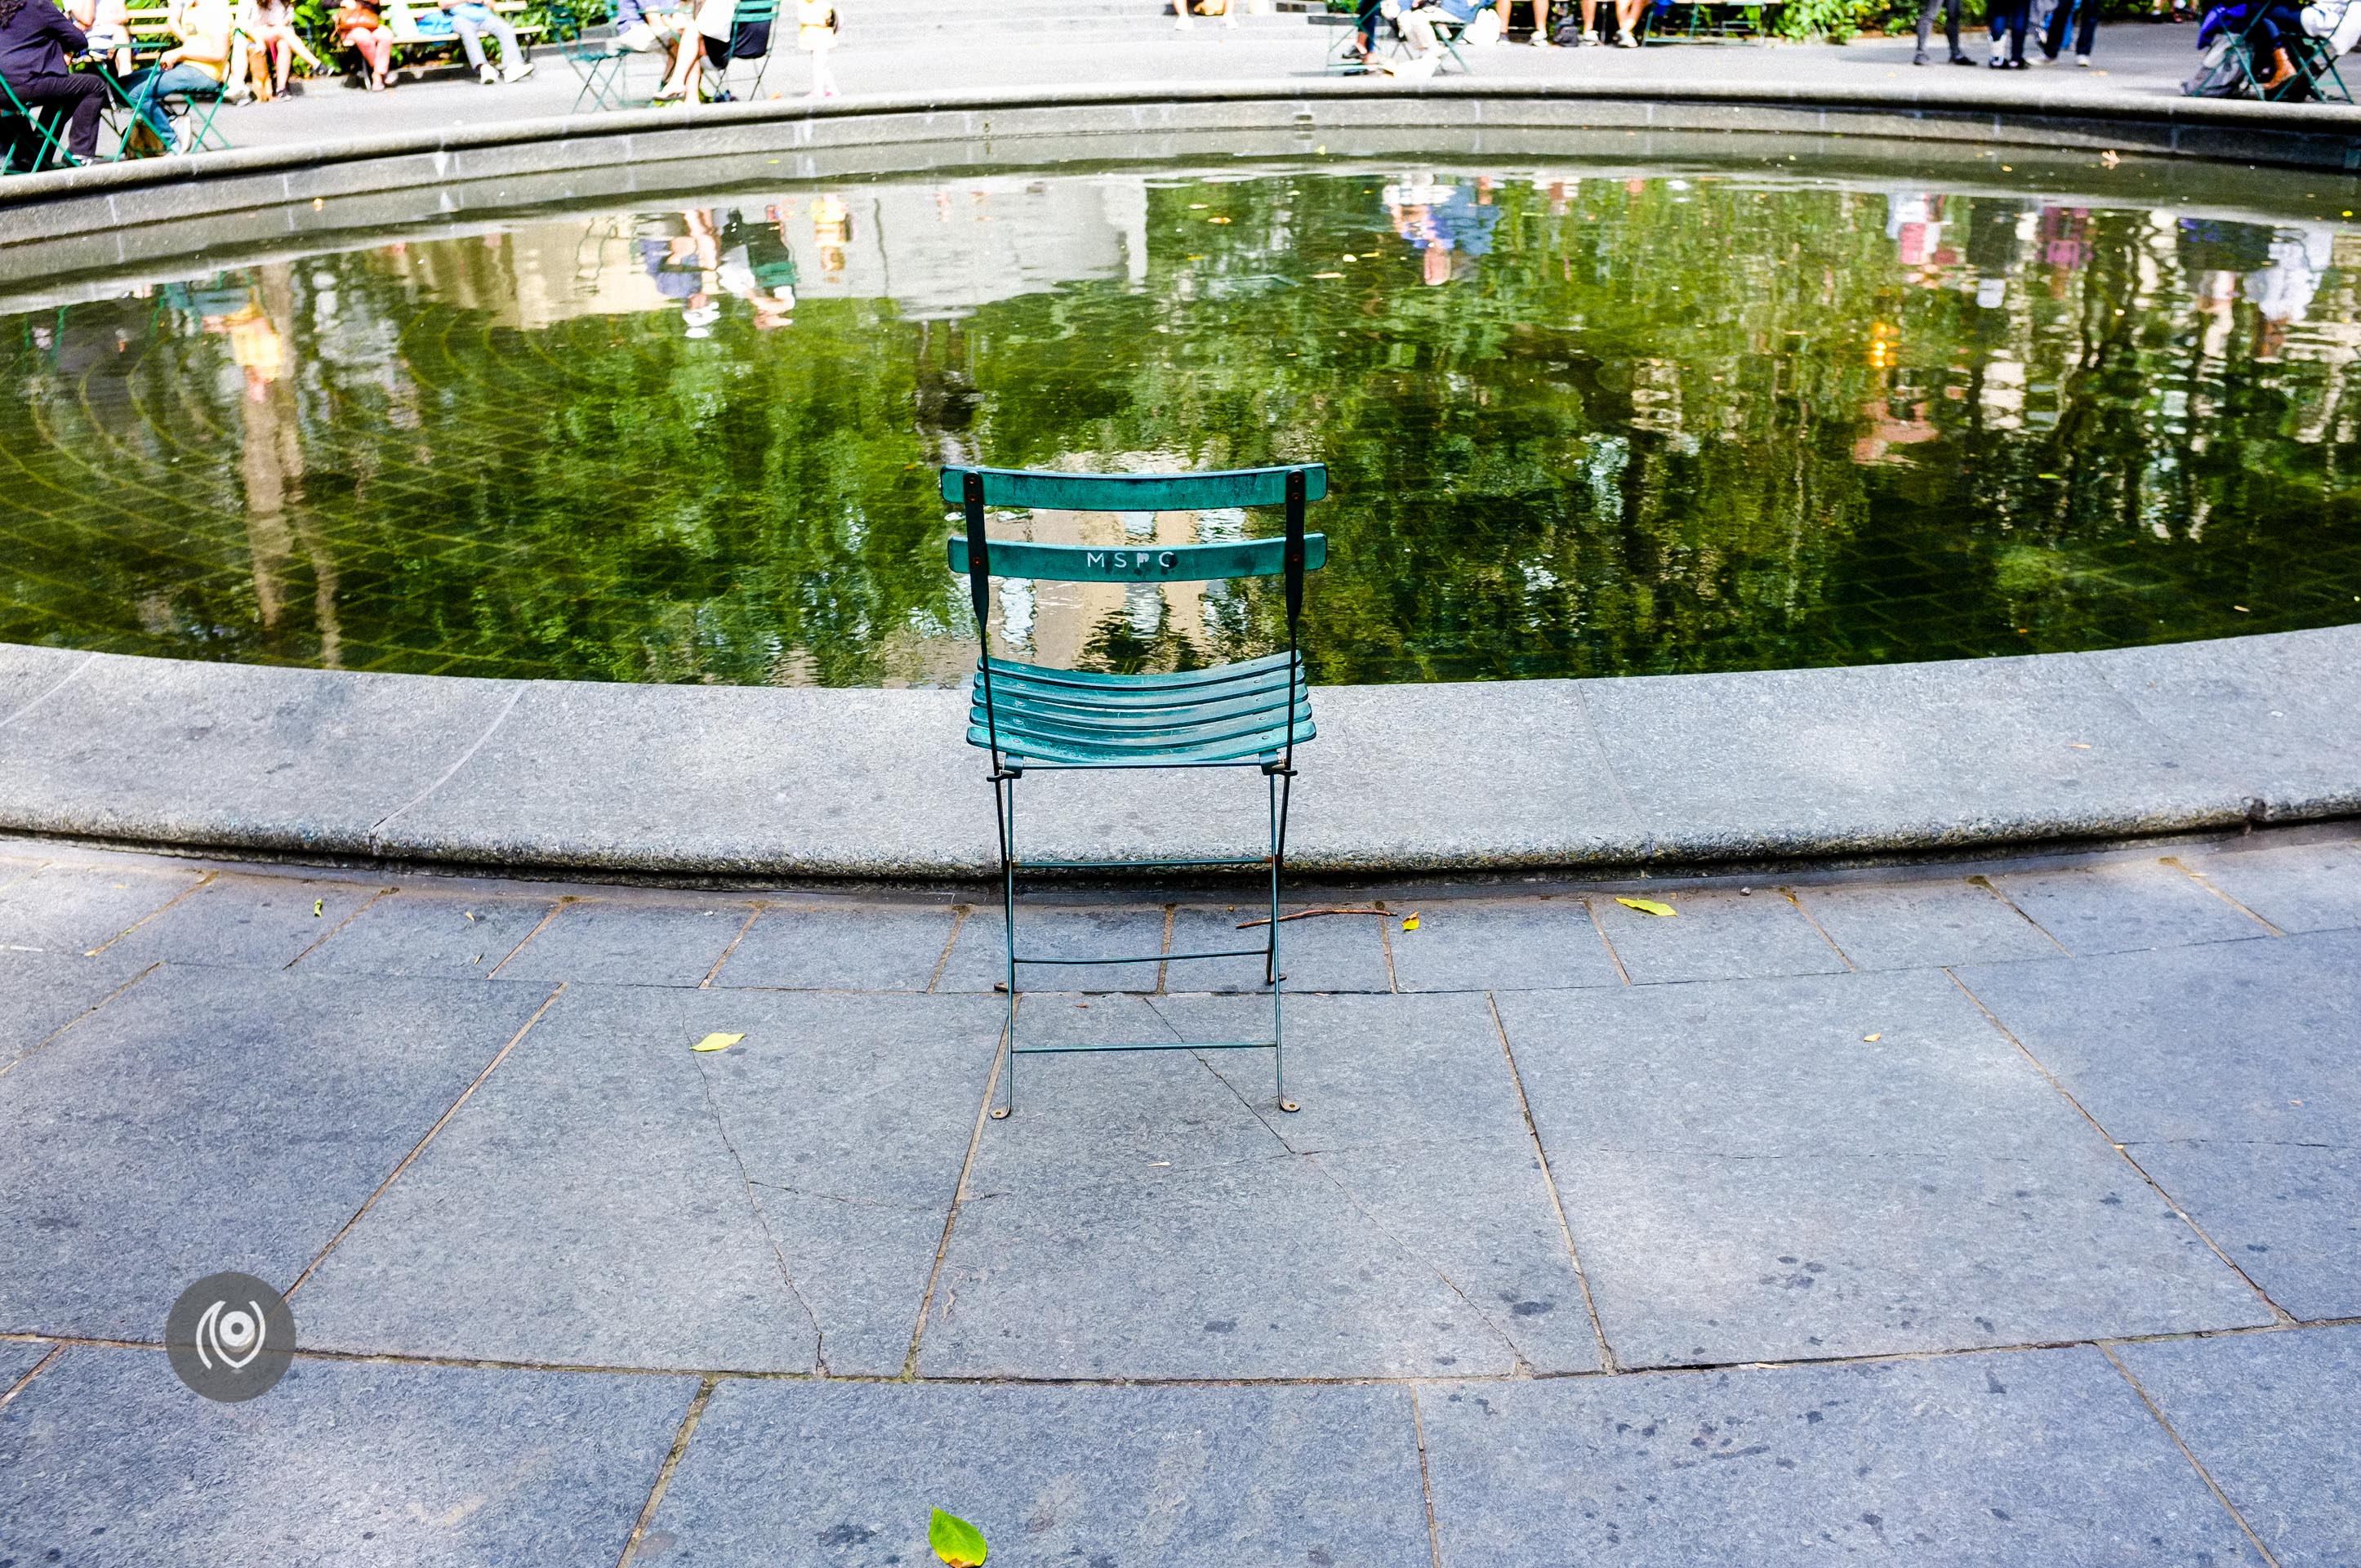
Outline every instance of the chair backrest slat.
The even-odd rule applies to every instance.
[[[1187,510],[1285,504],[1288,474],[1300,471],[1303,475],[1305,501],[1318,501],[1328,493],[1325,466],[1316,463],[1207,473],[1170,475],[1104,475],[967,466],[946,467],[941,473],[940,493],[946,503],[960,504],[964,499],[964,476],[972,472],[983,476],[985,505],[1066,510],[1111,511]]]
[[[1139,547],[1069,546],[994,540],[990,543],[988,570],[995,577],[1071,582],[1132,581],[1202,581],[1281,575],[1285,568],[1286,540],[1281,538],[1205,544]],[[948,559],[954,573],[967,575],[971,567],[968,540],[956,535],[948,541]],[[1325,534],[1305,534],[1305,571],[1320,570],[1326,561]]]

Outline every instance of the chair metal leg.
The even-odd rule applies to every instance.
[[[1272,1043],[1276,1095],[1280,1111],[1294,1113],[1300,1105],[1288,1098],[1283,1082],[1283,971],[1279,966],[1280,905],[1279,894],[1290,780],[1284,773],[1275,773],[1266,775],[1270,787],[1270,834],[1269,939],[1267,960],[1267,975],[1271,990],[1273,1011]]]
[[[1014,1110],[1014,1063],[1016,1053],[1018,990],[1014,927],[1016,866],[1014,856],[1014,804],[1012,777],[994,776],[995,812],[999,831],[1004,893],[1004,932],[1007,997],[1004,1103],[991,1112],[993,1119],[1006,1119]]]

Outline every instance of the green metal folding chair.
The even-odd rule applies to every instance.
[[[64,140],[66,123],[64,115],[52,112],[46,115],[24,104],[4,78],[0,79],[0,172],[35,172],[66,164]]]
[[[708,102],[752,101],[758,96],[781,29],[777,24],[780,0],[738,0],[732,17],[730,52],[707,91]],[[741,55],[737,52],[748,28],[760,26],[768,28],[766,47],[757,55]],[[746,60],[753,61],[752,80],[737,84],[731,81],[731,72]]]
[[[182,153],[230,150],[231,143],[215,126],[215,118],[226,96],[226,86],[218,82],[210,88],[169,92],[156,101],[156,116],[170,119],[175,98],[181,102],[180,126],[173,139]],[[161,155],[166,127],[138,109],[137,92],[109,72],[104,73],[119,121],[121,137],[115,158],[123,159]],[[152,147],[135,145],[135,137],[144,129],[156,144]]]
[[[1284,1088],[1279,894],[1295,748],[1315,735],[1298,632],[1306,574],[1325,565],[1326,536],[1304,532],[1305,505],[1326,496],[1325,466],[1312,464],[1189,475],[1093,475],[955,466],[941,471],[942,498],[963,508],[966,534],[948,541],[952,571],[968,576],[981,646],[967,740],[990,752],[1002,867],[1008,1002],[1004,1103],[992,1113],[1003,1119],[1014,1110],[1015,1060],[1018,1055],[1167,1049],[1270,1049],[1279,1109],[1296,1111]],[[1060,670],[992,657],[988,648],[993,576],[1050,581],[1152,583],[1283,576],[1288,638],[1287,652],[1210,669],[1129,676]],[[1019,856],[1016,842],[1014,784],[1029,771],[1235,768],[1259,768],[1268,786],[1268,843],[1266,854],[1140,861],[1034,860]],[[1210,951],[1083,958],[1027,955],[1017,950],[1016,911],[1019,872],[1203,868],[1266,865],[1269,877],[1270,919],[1261,946]],[[1027,1046],[1017,1035],[1020,967],[1159,962],[1263,957],[1272,1011],[1269,1038]],[[1282,538],[1181,546],[1104,548],[989,541],[984,525],[986,506],[1132,513],[1283,505],[1286,527]]]

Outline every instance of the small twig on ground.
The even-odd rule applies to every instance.
[[[1317,916],[1368,916],[1390,917],[1391,911],[1374,907],[1319,907],[1290,913],[1279,917],[1281,923]],[[1271,924],[1268,918],[1239,922],[1235,928],[1242,930]]]

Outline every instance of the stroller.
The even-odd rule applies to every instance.
[[[2317,0],[2300,8],[2285,0],[2239,0],[2210,8],[2202,23],[2198,45],[2204,56],[2197,71],[2182,83],[2184,95],[2293,102],[2354,103],[2336,67],[2336,60],[2361,39],[2361,0]]]

